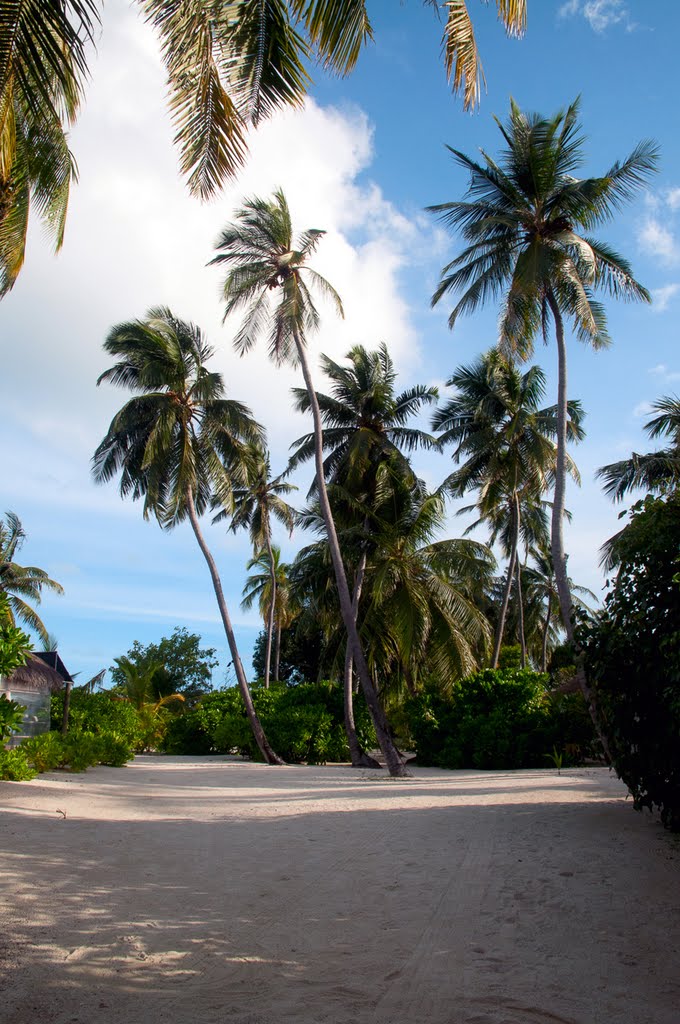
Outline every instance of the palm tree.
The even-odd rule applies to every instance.
[[[58,3],[53,0],[25,0],[21,3],[5,3],[0,10],[0,299],[12,288],[23,264],[30,208],[34,206],[58,251],[62,244],[71,182],[76,179],[75,163],[68,148],[64,125],[75,122],[82,97],[83,80],[86,74],[86,49],[99,18],[95,0],[71,0],[67,3]]]
[[[267,764],[283,763],[270,747],[252,703],[216,564],[202,534],[199,519],[215,499],[229,508],[234,485],[245,484],[247,445],[263,442],[263,431],[243,404],[225,398],[222,377],[205,366],[212,353],[199,328],[176,318],[167,307],[151,308],[144,319],[119,324],[110,331],[103,348],[119,360],[99,377],[98,384],[107,381],[136,393],[114,417],[93,458],[93,474],[97,483],[107,482],[120,473],[120,497],[144,498],[144,518],[154,515],[162,528],[169,529],[188,517],[199,546],[207,562],[240,689],[257,744]]]
[[[306,282],[314,286],[333,302],[338,313],[342,316],[342,305],[338,295],[328,282],[307,264],[324,234],[323,230],[311,229],[294,238],[288,205],[282,191],[278,190],[270,200],[255,198],[245,201],[234,222],[224,229],[217,242],[218,255],[210,262],[228,267],[224,285],[225,317],[246,307],[246,317],[234,340],[235,348],[242,354],[249,351],[268,326],[269,356],[279,365],[287,361],[300,363],[314,421],[315,463],[320,506],[328,538],[343,620],[352,648],[352,653],[385,759],[391,775],[405,775],[406,771],[390,736],[386,718],[372,683],[354,619],[351,599],[324,477],[322,419],[306,356],[306,336],[319,326],[319,316]],[[278,299],[275,309],[270,308],[274,294]]]
[[[11,618],[10,625],[14,625],[17,619],[35,632],[46,650],[49,638],[49,633],[38,614],[28,601],[36,604],[40,603],[43,588],[62,595],[63,591],[62,586],[50,578],[44,570],[31,566],[21,566],[15,560],[15,556],[26,538],[26,534],[17,515],[11,511],[6,513],[4,523],[0,521],[0,594],[6,594],[8,612]]]
[[[572,608],[562,533],[567,469],[567,355],[563,320],[569,320],[578,339],[600,348],[610,343],[604,308],[594,297],[597,288],[618,299],[650,301],[649,292],[634,279],[629,263],[612,248],[585,233],[611,218],[624,202],[631,200],[657,167],[657,148],[650,142],[640,143],[624,161],[615,163],[603,176],[580,179],[573,174],[584,160],[584,141],[578,121],[579,100],[551,118],[522,113],[513,100],[507,124],[497,121],[506,146],[497,162],[483,152],[481,164],[452,148],[454,160],[471,173],[466,199],[430,207],[451,230],[460,230],[467,244],[461,253],[443,269],[440,283],[432,297],[433,306],[449,293],[460,295],[448,319],[452,329],[461,313],[475,311],[489,298],[505,296],[499,324],[499,345],[528,359],[539,331],[547,338],[549,323],[553,323],[558,352],[557,459],[552,517],[552,552],[562,617],[569,640],[573,639]],[[582,672],[584,693],[594,716],[593,696]]]
[[[265,688],[269,688],[269,675],[272,639],[272,634],[276,629],[276,642],[274,662],[274,680],[278,682],[281,632],[291,624],[296,616],[292,604],[288,576],[289,565],[281,561],[281,550],[279,546],[270,543],[269,548],[260,550],[246,565],[248,571],[254,569],[259,570],[247,577],[241,604],[242,610],[249,610],[257,599],[261,614],[267,626],[267,639],[265,657]]]
[[[552,560],[548,545],[540,544],[532,548],[531,553],[533,564],[525,566],[523,570],[524,583],[527,600],[540,610],[536,617],[541,620],[540,637],[540,659],[536,659],[542,673],[547,671],[549,643],[554,642],[561,625],[559,617],[559,603]],[[577,585],[570,579],[569,584],[573,602],[577,608],[589,611],[589,607],[582,598],[587,597],[595,601],[597,596],[587,588]]]
[[[382,669],[383,678],[401,679],[412,693],[417,689],[421,678],[429,673],[440,679],[443,690],[453,681],[470,673],[488,653],[490,634],[488,622],[479,607],[481,596],[488,587],[496,562],[487,546],[470,540],[434,540],[445,524],[445,503],[442,493],[423,494],[420,488],[404,489],[400,496],[400,508],[392,523],[383,520],[383,528],[372,550],[367,573],[366,608],[363,621],[370,661]]]
[[[248,482],[246,486],[234,488],[232,503],[234,509],[228,513],[223,509],[212,522],[217,522],[229,514],[231,519],[230,527],[235,533],[238,528],[248,528],[254,554],[264,548],[267,555],[270,571],[272,598],[270,602],[267,624],[267,641],[265,663],[265,688],[269,688],[271,653],[276,603],[276,591],[277,583],[275,563],[271,539],[271,519],[272,515],[282,523],[292,535],[296,512],[281,497],[298,488],[283,480],[283,474],[272,479],[269,455],[261,447],[251,446],[247,461]]]
[[[669,446],[658,451],[642,455],[635,453],[628,459],[602,467],[597,472],[596,476],[603,480],[605,492],[616,501],[620,501],[633,489],[642,489],[655,494],[664,494],[680,485],[680,399],[675,396],[664,396],[652,404],[652,411],[659,414],[648,421],[644,429],[651,438],[667,437],[671,442]]]
[[[457,498],[474,489],[478,494],[475,506],[479,519],[469,529],[482,522],[491,526],[491,543],[499,539],[509,561],[499,614],[491,666],[497,667],[513,577],[520,584],[519,544],[522,536],[526,546],[536,542],[544,529],[542,499],[554,479],[557,455],[555,441],[558,432],[557,407],[540,408],[546,384],[545,374],[537,365],[522,374],[514,363],[496,350],[490,350],[472,365],[459,367],[447,382],[456,392],[433,416],[433,429],[441,431],[440,445],[454,444],[453,460],[460,466],[442,483],[442,488]],[[579,402],[568,402],[568,435],[571,440],[582,440],[582,410]],[[568,472],[578,481],[578,473],[572,459],[567,459]],[[470,512],[466,506],[458,514]],[[522,601],[517,602],[521,615]]]
[[[422,406],[436,401],[438,394],[436,387],[416,386],[395,394],[396,373],[386,345],[382,343],[376,351],[370,352],[361,345],[354,346],[347,355],[350,366],[342,366],[322,354],[321,363],[325,375],[332,383],[330,395],[316,393],[324,428],[323,445],[329,453],[324,461],[324,473],[342,507],[346,528],[353,524],[361,539],[359,555],[355,564],[352,600],[355,622],[357,617],[368,557],[369,536],[373,531],[373,524],[380,521],[376,508],[378,501],[385,501],[394,474],[413,485],[416,479],[405,452],[420,447],[432,449],[438,447],[436,440],[422,431],[408,426],[408,421],[421,410]],[[345,724],[353,765],[371,767],[375,763],[360,748],[354,725],[353,702],[353,659],[349,639],[346,644],[344,677]],[[295,441],[289,468],[293,469],[314,455],[314,435],[308,435]],[[309,396],[303,389],[294,389],[296,409],[307,413],[310,408]],[[310,494],[316,490],[315,477]]]

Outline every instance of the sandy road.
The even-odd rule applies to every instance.
[[[2,872],[0,1019],[6,1024],[373,1024],[680,1024],[680,843],[649,817],[634,814],[620,783],[602,769],[492,773],[416,769],[412,780],[393,781],[380,774],[340,767],[279,769],[220,759],[141,758],[124,769],[97,768],[77,777],[52,772],[26,784],[0,783],[0,841]]]

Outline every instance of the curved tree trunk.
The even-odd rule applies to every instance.
[[[353,767],[380,768],[380,764],[362,749],[359,743],[356,730],[353,707],[353,660],[351,646],[348,638],[346,645],[344,672],[344,716],[345,728]],[[352,601],[352,606],[355,624],[357,622],[359,604],[367,559],[365,549],[361,556],[355,579]]]
[[[552,593],[549,593],[545,624],[543,632],[541,670],[544,674],[547,670],[547,655],[550,621],[552,613]]]
[[[282,765],[286,763],[271,748],[255,711],[237,646],[216,564],[203,536],[198,519],[191,489],[187,493],[187,505],[189,517],[196,539],[208,565],[217,601],[240,690],[254,737],[266,763],[274,765]]]
[[[567,357],[562,316],[553,292],[548,291],[547,301],[554,319],[558,354],[557,448],[556,457],[555,488],[553,503],[551,531],[551,550],[561,616],[568,641],[574,643],[573,608],[567,570],[567,560],[564,548],[563,530],[567,468],[567,425],[568,409],[567,386]],[[607,759],[611,760],[608,741],[602,730],[594,692],[587,679],[581,654],[576,653],[577,680]]]
[[[269,689],[272,643],[276,601],[276,572],[268,524],[265,521],[265,543],[269,558],[271,586],[272,586],[270,607],[268,616],[267,627],[267,635],[265,661],[265,675],[264,684],[266,689]]]
[[[310,373],[305,350],[299,333],[295,330],[294,339],[310,403],[313,418],[315,446],[315,466],[320,506],[325,525],[336,582],[342,618],[347,634],[352,656],[375,728],[379,745],[391,775],[410,777],[410,773],[406,768],[392,740],[385,714],[372,681],[362,647],[352,609],[352,602],[326,487],[323,465],[323,436],[320,410]]]

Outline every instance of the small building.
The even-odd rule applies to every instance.
[[[26,664],[15,670],[11,676],[0,678],[0,693],[4,693],[7,697],[26,707],[21,733],[11,737],[14,744],[25,738],[49,731],[50,727],[50,699],[53,693],[61,691],[65,684],[72,684],[72,678],[66,669],[57,650],[49,652],[34,652],[29,655]]]

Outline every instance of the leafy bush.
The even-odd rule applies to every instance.
[[[7,698],[5,694],[0,694],[0,745],[4,744],[13,732],[20,731],[26,709],[25,707],[12,700]]]
[[[680,832],[680,563],[680,493],[663,498],[648,497],[634,506],[629,524],[609,545],[620,567],[612,589],[597,620],[581,627],[578,638],[584,649],[587,672],[594,685],[605,732],[609,741],[614,767],[633,795],[635,809],[658,808],[665,827]]]
[[[126,740],[131,750],[136,748],[142,739],[142,731],[137,711],[130,702],[105,692],[89,693],[76,688],[72,689],[69,716],[69,735],[83,732],[96,734],[101,732],[114,733]],[[60,693],[52,697],[51,710],[52,729],[60,729],[63,713],[64,694]]]
[[[547,676],[523,669],[487,669],[456,683],[448,698],[431,689],[409,700],[405,707],[419,763],[447,768],[510,769],[546,766],[546,756],[553,749],[566,752],[565,760],[573,763],[592,744],[592,731],[580,695],[552,695],[546,688]]]
[[[269,689],[255,688],[252,693],[254,706],[272,747],[285,761],[315,763],[347,759],[349,755],[344,728],[342,688],[329,683],[292,686],[279,685]],[[162,748],[169,753],[224,753],[237,752],[258,760],[260,755],[253,737],[239,689],[234,688],[207,695],[188,713],[170,723]],[[360,744],[368,750],[375,745],[375,736],[363,698],[356,698],[355,703],[355,717]]]
[[[32,767],[24,751],[20,747],[15,749],[6,751],[0,749],[0,780],[7,781],[26,781],[32,779],[38,774],[35,768]]]
[[[48,732],[22,741],[19,749],[23,751],[32,767],[39,773],[52,770],[62,765],[64,753],[62,737],[56,732]]]

